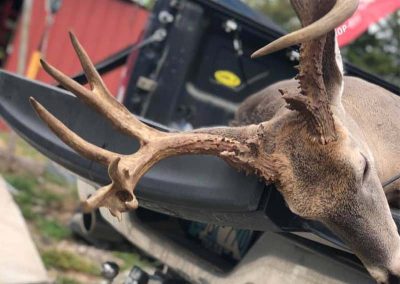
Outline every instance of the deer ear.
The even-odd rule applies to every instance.
[[[343,67],[343,63],[341,55],[336,37],[335,31],[332,31],[327,34],[326,42],[324,48],[322,60],[323,78],[327,94],[331,105],[339,106],[341,103],[341,99],[343,91],[343,78],[344,74]]]

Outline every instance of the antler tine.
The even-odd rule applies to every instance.
[[[113,98],[107,87],[91,61],[87,53],[83,48],[76,36],[71,32],[69,32],[71,42],[78,57],[92,91],[94,93],[99,96],[103,99],[109,104],[119,109],[125,114],[123,115],[131,116],[133,120],[137,120],[137,123],[141,124],[142,123],[135,118],[130,112],[117,101]]]
[[[319,20],[299,30],[295,31],[280,38],[261,48],[253,53],[250,57],[254,58],[266,55],[288,47],[297,44],[312,40],[321,36],[332,30],[342,23],[352,15],[357,9],[359,0],[337,0],[334,6],[331,11]]]
[[[111,96],[109,91],[96,69],[90,60],[88,55],[79,42],[75,35],[70,31],[69,34],[71,42],[77,55],[79,59],[84,72],[89,84],[90,84],[92,91],[94,91],[103,97],[107,98]]]
[[[105,165],[109,164],[119,156],[114,153],[101,148],[90,143],[86,141],[69,129],[60,121],[49,112],[38,102],[32,97],[30,97],[30,101],[37,114],[62,141],[80,154],[88,159],[96,161]]]
[[[56,80],[64,87],[72,92],[81,99],[88,105],[94,108],[95,110],[109,119],[115,128],[128,135],[136,137],[140,141],[141,145],[148,143],[149,137],[163,135],[163,133],[154,129],[153,129],[142,123],[121,104],[112,98],[100,77],[86,53],[80,45],[75,36],[71,32],[71,40],[73,44],[81,63],[90,84],[93,89],[89,90],[67,76],[44,60],[40,60],[45,71]]]

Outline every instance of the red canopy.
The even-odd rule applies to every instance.
[[[78,60],[69,41],[68,31],[71,30],[75,33],[93,61],[97,62],[137,41],[147,22],[148,12],[144,9],[128,1],[116,0],[70,0],[62,2],[61,8],[57,13],[50,32],[46,57],[49,62],[68,75],[73,75],[81,71]],[[34,50],[38,48],[45,26],[45,0],[34,0],[29,35],[29,51],[28,61]],[[116,94],[121,81],[122,68],[119,68],[103,76],[112,94]],[[13,50],[6,63],[5,69],[15,73],[18,59],[19,27],[14,37]],[[48,83],[54,83],[53,79],[48,76],[44,71],[40,70],[36,79]]]
[[[336,29],[336,33],[338,37],[339,46],[344,46],[348,44],[354,40],[367,30],[370,25],[380,20],[400,8],[400,0],[360,0],[360,4],[355,14],[342,25]]]

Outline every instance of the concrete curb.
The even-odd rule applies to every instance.
[[[24,219],[18,207],[12,197],[9,189],[13,187],[8,184],[0,174],[0,263],[0,283],[8,284],[37,283],[49,283],[47,273],[37,250],[33,242]]]

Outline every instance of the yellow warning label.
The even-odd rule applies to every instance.
[[[241,81],[239,77],[234,73],[228,70],[219,70],[214,73],[215,80],[219,83],[225,86],[233,88],[238,87],[241,83]]]

